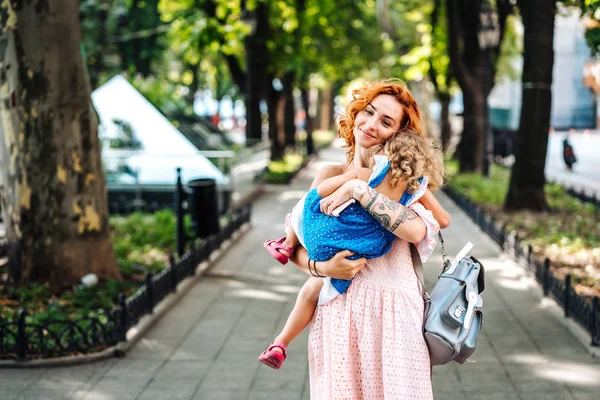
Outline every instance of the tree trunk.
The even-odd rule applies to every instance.
[[[293,93],[294,90],[293,85],[295,74],[293,71],[289,71],[282,77],[283,93],[283,98],[285,102],[283,114],[283,129],[285,133],[285,147],[294,146],[296,142],[295,110],[294,96]]]
[[[483,168],[483,163],[485,128],[485,98],[482,91],[463,91],[463,98],[464,108],[463,115],[464,123],[460,142],[458,146],[458,156],[461,173],[468,172],[482,172]]]
[[[516,139],[515,160],[512,170],[508,193],[505,203],[505,210],[517,210],[526,209],[540,211],[548,208],[544,191],[545,177],[544,173],[550,124],[551,104],[551,90],[554,55],[553,48],[553,40],[556,5],[555,0],[530,0],[519,2],[524,28],[524,60],[522,80],[522,107],[518,134]]]
[[[335,101],[336,95],[340,92],[342,84],[340,84],[338,80],[332,83],[331,90],[329,98],[329,111],[327,121],[327,125],[326,129],[329,130],[333,129],[335,121]]]
[[[487,114],[486,99],[494,86],[495,68],[494,63],[486,63],[486,53],[479,47],[478,38],[479,14],[481,6],[481,0],[446,0],[448,43],[448,52],[453,75],[463,91],[464,101],[464,127],[460,142],[457,149],[461,172],[483,172],[483,156],[486,152],[485,142]],[[498,56],[504,35],[507,17],[512,12],[513,6],[510,0],[496,0],[500,36],[498,46],[490,50],[495,58]],[[484,78],[486,82],[484,94]]]
[[[254,54],[256,53],[256,38],[249,35],[246,39],[246,59],[247,63],[246,78],[245,82],[246,86],[245,90],[246,94],[245,104],[246,112],[246,144],[250,146],[262,140],[262,134],[260,104],[260,85],[258,61]]]
[[[5,23],[2,34],[0,84],[3,88],[1,92],[0,111],[2,122],[0,128],[2,157],[5,161],[2,171],[2,190],[0,198],[9,247],[9,282],[23,284],[33,281],[51,282],[54,288],[74,285],[86,273],[95,273],[102,279],[120,279],[109,235],[107,199],[95,117],[90,98],[90,89],[80,48],[79,2],[75,0],[59,2],[20,2],[17,8],[12,1],[0,8],[0,16]]]
[[[277,93],[277,99],[275,113],[276,129],[277,141],[283,148],[287,147],[285,127],[285,109],[287,101],[286,100],[285,93],[282,91]],[[271,122],[271,114],[272,110],[269,108],[269,119]]]
[[[303,86],[301,90],[302,105],[305,112],[305,119],[306,141],[306,147],[307,155],[309,156],[315,152],[313,137],[313,120],[310,115],[309,110],[309,104],[310,106],[309,97],[309,90]]]
[[[247,36],[245,40],[246,56],[246,77],[245,82],[246,104],[246,117],[247,121],[246,130],[246,139],[247,145],[251,145],[262,140],[262,125],[260,107],[260,101],[264,93],[269,91],[264,88],[272,86],[272,81],[265,78],[265,73],[268,69],[268,51],[266,44],[269,29],[268,24],[269,13],[268,12],[268,4],[261,2],[257,5],[256,12],[257,24],[256,33]]]
[[[319,114],[319,129],[324,130],[330,130],[332,117],[331,119],[332,112],[331,108],[332,96],[332,85],[330,85],[321,91],[322,96],[321,98]]]
[[[452,133],[452,128],[451,128],[449,107],[451,99],[449,93],[445,92],[438,92],[437,96],[440,102],[441,107],[440,122],[440,138],[442,149],[444,153],[447,151],[450,141]]]
[[[269,137],[271,144],[271,160],[275,161],[283,159],[285,149],[284,144],[284,139],[283,135],[280,135],[280,131],[278,128],[277,111],[280,94],[272,85],[270,85],[267,99],[269,128],[268,126]]]

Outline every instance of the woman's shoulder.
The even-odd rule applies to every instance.
[[[334,164],[332,165],[328,165],[324,167],[319,171],[322,173],[331,176],[339,175],[345,172],[347,167],[343,164]]]

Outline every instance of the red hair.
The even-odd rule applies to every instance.
[[[398,80],[388,79],[375,82],[367,82],[362,88],[353,90],[352,95],[353,98],[347,106],[344,114],[340,116],[339,121],[338,136],[344,139],[348,148],[346,155],[347,160],[349,163],[353,160],[355,152],[355,142],[353,130],[356,116],[360,111],[364,110],[371,101],[378,96],[384,94],[391,95],[401,104],[403,112],[400,124],[399,132],[405,131],[411,131],[411,134],[424,134],[421,124],[421,112],[412,94],[405,84]]]

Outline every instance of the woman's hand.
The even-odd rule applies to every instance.
[[[333,211],[338,207],[343,204],[349,200],[353,197],[354,188],[357,183],[362,181],[358,179],[353,179],[348,181],[342,185],[330,195],[322,199],[320,203],[320,209],[322,213],[329,215],[333,215]]]
[[[354,254],[354,253],[348,250],[340,251],[330,259],[322,262],[317,262],[316,267],[320,275],[328,276],[332,278],[348,280],[353,278],[366,264],[366,259],[362,258],[355,260],[350,260],[345,258]]]

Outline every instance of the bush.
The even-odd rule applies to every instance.
[[[301,154],[293,153],[289,153],[284,156],[283,160],[275,161],[270,161],[267,171],[266,181],[270,183],[288,183],[291,179],[298,171],[302,166],[304,159]]]
[[[58,293],[53,293],[48,284],[33,283],[25,287],[5,287],[0,298],[0,317],[12,319],[22,307],[32,313],[27,318],[28,323],[36,323],[51,319],[74,318],[88,315],[102,309],[109,310],[117,304],[118,293],[123,293],[129,297],[140,285],[146,269],[155,273],[167,267],[169,254],[175,251],[176,243],[176,219],[173,210],[161,210],[153,214],[137,213],[126,216],[114,216],[110,217],[111,238],[118,263],[125,281],[106,281],[92,287],[77,287]],[[184,222],[187,235],[191,236],[191,218],[187,215]]]
[[[156,272],[162,270],[168,261],[168,256],[176,250],[176,218],[173,210],[161,210],[151,214],[137,212],[127,216],[114,216],[110,218],[111,236],[114,250],[122,273],[126,278],[138,272],[134,265],[139,265]],[[190,215],[186,215],[184,219],[184,225],[187,236],[192,236]]]

